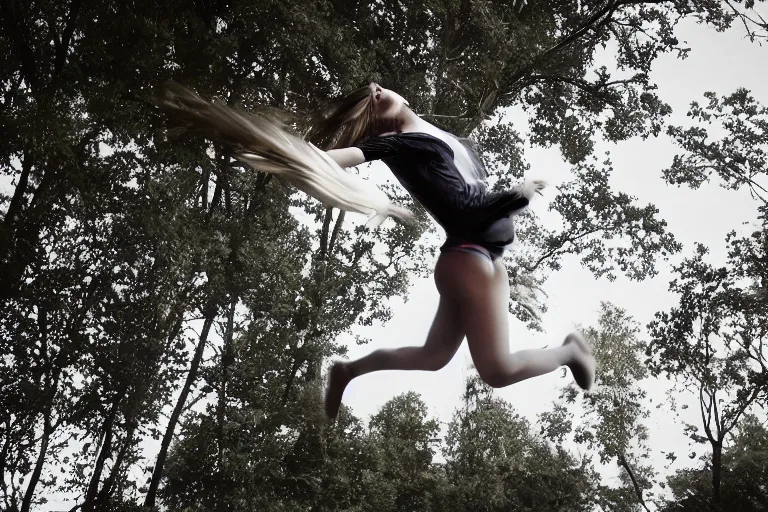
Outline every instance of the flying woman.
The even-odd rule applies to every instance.
[[[346,387],[352,379],[371,372],[386,370],[411,370],[434,371],[441,369],[451,360],[466,336],[474,366],[484,382],[497,388],[551,372],[564,365],[570,368],[576,382],[582,389],[590,389],[594,381],[595,361],[587,344],[578,333],[569,334],[557,348],[526,350],[510,353],[508,317],[510,291],[508,274],[502,259],[503,250],[514,240],[513,217],[527,206],[534,193],[540,193],[544,185],[542,181],[528,181],[518,190],[496,193],[489,192],[484,167],[472,147],[416,115],[400,95],[373,83],[349,95],[334,114],[316,130],[317,134],[338,133],[338,143],[327,154],[342,167],[351,167],[374,160],[382,160],[416,201],[420,203],[445,230],[446,238],[435,267],[434,278],[440,297],[438,308],[424,345],[391,349],[379,349],[355,361],[336,362],[331,366],[325,400],[325,412],[331,419],[336,417]]]
[[[527,207],[534,194],[544,189],[541,181],[527,181],[518,189],[501,192],[489,192],[484,165],[470,145],[418,117],[400,95],[373,83],[342,98],[330,112],[317,122],[308,137],[331,149],[324,152],[285,131],[279,124],[265,120],[249,119],[226,106],[209,102],[180,86],[172,84],[165,88],[157,104],[192,130],[228,146],[237,159],[259,171],[279,174],[327,205],[371,215],[374,226],[390,215],[406,219],[411,213],[390,203],[383,193],[340,169],[382,159],[406,190],[444,229],[447,235],[433,273],[440,298],[437,311],[424,345],[377,350],[355,361],[336,362],[331,366],[325,398],[325,411],[329,418],[336,418],[346,386],[356,377],[381,370],[411,370],[436,371],[448,364],[466,337],[474,366],[485,383],[497,388],[554,371],[563,365],[569,367],[578,386],[589,390],[595,379],[595,361],[585,340],[577,333],[570,333],[559,347],[510,352],[508,317],[510,292],[509,279],[501,255],[515,237],[513,217]]]

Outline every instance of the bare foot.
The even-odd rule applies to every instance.
[[[347,365],[341,362],[336,362],[331,366],[325,398],[325,412],[328,418],[332,420],[336,418],[342,399],[345,388],[352,379],[352,375]]]
[[[562,345],[573,343],[575,348],[573,361],[568,366],[578,386],[585,390],[590,390],[594,382],[595,378],[596,363],[588,344],[580,334],[575,332],[568,335]]]

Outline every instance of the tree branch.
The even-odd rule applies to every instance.
[[[579,235],[572,237],[568,238],[561,243],[558,247],[552,249],[539,258],[533,266],[526,266],[526,271],[531,272],[535,271],[545,260],[561,252],[561,249],[568,243],[572,244],[584,237],[599,231],[604,228],[599,227],[587,231]]]
[[[519,70],[510,77],[506,83],[508,90],[537,67],[543,62],[547,60],[555,53],[562,48],[572,43],[581,37],[588,31],[593,28],[593,25],[602,19],[596,28],[601,28],[619,7],[633,2],[626,0],[621,0],[613,4],[608,4],[593,14],[584,22],[554,45],[533,58],[530,63]]]
[[[16,8],[16,3],[11,0],[0,0],[0,17],[2,18],[7,32],[10,36],[13,46],[21,65],[21,72],[26,82],[30,85],[33,90],[36,90],[38,85],[37,74],[37,65],[34,53],[22,31],[27,25],[26,21],[21,19]]]
[[[761,21],[759,22],[753,19],[746,14],[741,12],[728,0],[724,0],[724,2],[742,22],[750,42],[754,42],[757,39],[768,39],[768,34],[758,35],[748,27],[747,20],[759,27],[765,30],[768,30],[768,23],[756,10],[755,12]]]
[[[717,430],[718,438],[720,442],[724,437],[725,433],[725,429],[718,409],[716,396],[717,390],[715,390],[711,395],[711,401],[714,414],[714,419]]]
[[[630,478],[634,488],[637,497],[642,507],[648,512],[650,512],[643,498],[642,492],[636,478],[625,457],[623,453],[618,456],[620,465],[626,470]]]
[[[19,177],[19,180],[15,188],[13,197],[3,220],[3,231],[9,230],[16,216],[20,210],[23,202],[23,197],[28,186],[30,172],[32,167],[32,159],[29,155],[29,153],[25,151],[22,160],[22,171]]]
[[[711,431],[710,424],[711,409],[705,405],[704,396],[703,383],[700,383],[699,387],[699,391],[700,411],[704,428],[708,438],[710,442],[714,444],[716,442],[713,436]],[[707,416],[705,416],[705,409],[707,412]]]
[[[73,0],[70,7],[65,26],[60,42],[56,52],[54,64],[54,75],[58,75],[66,62],[66,59],[69,45],[75,29],[76,21],[82,2],[81,0]]]
[[[331,237],[328,248],[329,253],[332,253],[336,241],[342,225],[345,215],[345,211],[341,209],[339,215],[337,218]]]
[[[332,219],[333,207],[326,207],[325,212],[320,238],[319,257],[321,261],[325,259],[328,252],[328,248],[330,225]]]

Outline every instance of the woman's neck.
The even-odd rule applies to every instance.
[[[405,105],[400,112],[395,116],[386,120],[380,124],[380,128],[384,128],[377,135],[382,136],[400,133],[417,132],[429,134],[442,139],[445,135],[444,131],[421,118]]]
[[[413,112],[408,106],[404,106],[397,117],[399,131],[409,132],[410,131],[418,131],[432,127],[429,123],[425,121]]]

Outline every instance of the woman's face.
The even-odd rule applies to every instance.
[[[371,85],[374,109],[374,113],[379,119],[394,118],[399,114],[403,107],[408,105],[408,102],[401,96],[395,92],[384,88],[374,82]]]

